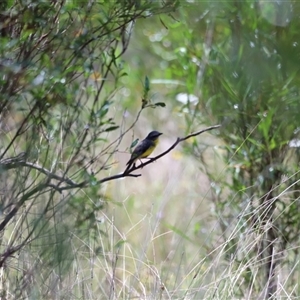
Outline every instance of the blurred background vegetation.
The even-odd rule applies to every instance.
[[[295,1],[153,1],[146,0],[110,1],[7,1],[0,3],[0,177],[1,240],[0,251],[0,290],[2,299],[297,299],[300,293],[298,282],[299,266],[299,132],[300,5]],[[137,138],[142,139],[152,130],[164,132],[154,156],[167,149],[180,137],[214,124],[222,124],[221,128],[180,143],[171,153],[135,172],[142,176],[118,178],[110,177],[122,173],[130,156],[130,146]]]

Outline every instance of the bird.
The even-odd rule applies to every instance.
[[[144,140],[141,141],[134,150],[131,156],[131,157],[127,163],[127,167],[124,173],[127,173],[135,163],[138,159],[146,158],[147,157],[153,152],[157,145],[159,140],[159,136],[163,134],[157,131],[151,131]]]

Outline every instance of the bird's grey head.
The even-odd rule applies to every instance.
[[[157,131],[151,131],[146,138],[154,140],[157,138],[161,135],[163,134]]]

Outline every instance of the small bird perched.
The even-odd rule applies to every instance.
[[[129,161],[126,163],[127,167],[124,173],[127,173],[135,163],[138,159],[146,158],[147,157],[153,152],[157,145],[159,140],[159,136],[163,134],[157,131],[151,131],[144,140],[141,141],[134,150]]]

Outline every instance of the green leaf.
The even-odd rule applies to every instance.
[[[186,240],[192,243],[194,243],[194,240],[193,240],[187,236],[185,232],[184,232],[180,229],[179,228],[167,223],[165,223],[165,226],[181,237]]]
[[[101,109],[96,113],[97,117],[101,119],[102,118],[108,113],[108,108],[103,108],[105,109]]]
[[[267,112],[262,114],[261,117],[261,121],[259,125],[258,124],[258,128],[262,133],[266,141],[269,141],[270,137],[270,132],[273,122],[272,123],[274,112],[276,111],[271,109]]]
[[[95,186],[97,183],[97,178],[92,174],[90,174],[89,179],[90,184],[93,186]]]
[[[137,144],[139,141],[139,139],[135,139],[137,140],[133,141],[130,147],[130,149],[134,148]]]
[[[150,89],[150,82],[148,77],[146,75],[145,80],[145,90],[147,93]]]
[[[109,127],[103,131],[107,132],[112,131],[113,131],[119,128],[119,126],[112,126],[110,127]]]
[[[111,102],[107,101],[104,101],[104,102],[100,108],[96,113],[96,117],[100,118],[100,119],[102,118],[108,113],[110,105],[111,105]]]
[[[166,104],[163,102],[158,102],[154,104],[155,106],[166,107]]]
[[[98,141],[105,143],[109,142],[108,141],[107,139],[101,138],[97,138],[93,141],[98,142],[100,142]]]
[[[115,245],[116,248],[119,248],[128,241],[125,240],[119,240]]]

